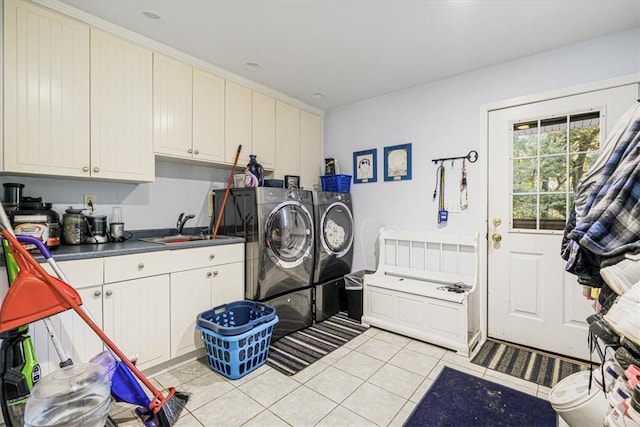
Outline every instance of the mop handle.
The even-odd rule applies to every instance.
[[[239,157],[243,145],[239,145],[237,151],[227,184],[227,188],[226,188],[223,200],[215,225],[212,235],[212,239],[215,239],[217,235],[222,217],[223,217],[225,205],[230,191],[234,176],[235,170]]]
[[[154,401],[150,406],[156,413],[160,408],[163,402],[169,400],[175,392],[174,388],[169,388],[169,395],[164,399],[160,400],[158,396],[162,396],[162,393],[158,390],[155,387],[124,354],[115,344],[99,327],[83,309],[69,296],[59,288],[52,278],[27,250],[23,247],[15,237],[5,229],[2,233],[12,245],[12,250],[19,252],[23,257],[42,277],[47,284],[73,309],[102,340],[127,366],[135,375],[154,395]]]

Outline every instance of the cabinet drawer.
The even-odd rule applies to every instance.
[[[240,262],[244,260],[244,244],[233,244],[187,249],[177,250],[171,251],[171,271],[180,271],[229,263],[234,262]]]
[[[104,282],[109,283],[168,273],[170,270],[170,251],[163,251],[159,252],[144,253],[111,257],[104,258]]]
[[[60,268],[69,281],[69,284],[78,289],[96,285],[102,285],[103,281],[103,258],[97,258],[95,259],[90,259],[63,261],[57,263]],[[42,265],[45,270],[54,277],[58,277],[56,274],[48,263],[43,263]]]

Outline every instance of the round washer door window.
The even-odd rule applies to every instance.
[[[332,253],[339,257],[347,253],[351,247],[353,242],[353,218],[350,209],[344,203],[336,202],[329,206],[323,215],[321,221],[320,238],[325,251]]]
[[[308,210],[298,202],[290,201],[278,205],[271,213],[266,221],[265,240],[269,255],[276,264],[284,268],[292,268],[301,264],[312,252],[313,245],[312,218]]]

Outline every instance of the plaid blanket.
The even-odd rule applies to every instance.
[[[579,252],[582,248],[602,257],[612,256],[640,247],[640,109],[635,103],[633,107],[637,112],[632,116],[596,179],[591,185],[581,217],[572,230],[566,230],[567,239],[577,242],[581,248],[577,248],[571,243],[569,251],[565,251],[568,255],[567,271],[572,271]]]

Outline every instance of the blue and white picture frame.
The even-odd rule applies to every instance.
[[[372,149],[368,150],[353,152],[353,177],[354,183],[366,183],[377,182],[377,149]]]
[[[411,180],[411,143],[407,143],[399,145],[386,147],[384,149],[384,181],[392,181]]]

